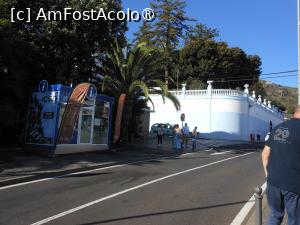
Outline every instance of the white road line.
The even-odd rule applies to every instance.
[[[244,221],[247,216],[251,210],[255,203],[255,201],[254,194],[243,207],[231,223],[230,225],[241,225]],[[265,182],[261,187],[263,192],[261,193],[264,193],[266,189],[267,183]]]
[[[223,151],[221,152],[216,152],[209,155],[220,155],[230,153],[233,151]]]
[[[191,153],[187,153],[181,155],[184,156],[193,155],[195,152]]]
[[[62,217],[75,212],[83,209],[93,205],[118,196],[134,190],[136,190],[149,185],[152,184],[177,176],[183,174],[203,168],[216,164],[230,160],[246,156],[254,153],[255,152],[251,152],[241,155],[232,157],[217,161],[204,165],[196,167],[186,170],[179,172],[157,179],[147,182],[142,184],[113,194],[96,200],[79,206],[68,210],[58,214],[52,216],[37,222],[30,224],[33,225],[40,225]]]
[[[87,173],[98,171],[102,170],[109,169],[126,166],[127,165],[131,165],[139,163],[149,162],[155,160],[159,160],[171,158],[173,158],[176,156],[172,155],[174,156],[161,157],[157,158],[153,158],[145,160],[138,161],[122,164],[115,165],[111,166],[105,167],[89,170],[87,170],[79,172],[71,173],[58,176],[51,177],[34,180],[25,182],[23,182],[11,185],[0,187],[0,190],[3,190],[12,188],[25,185],[37,183],[55,179],[60,178],[68,177],[69,176]],[[190,153],[186,153],[179,156],[184,156]],[[106,162],[105,164],[107,164]],[[12,178],[11,180],[13,180]]]
[[[214,148],[209,148],[211,149],[205,150],[203,151],[209,152],[207,151],[212,151],[213,149]]]

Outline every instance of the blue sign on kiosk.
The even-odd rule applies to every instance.
[[[91,85],[88,90],[87,96],[86,97],[90,100],[92,100],[96,98],[97,94],[97,89],[95,85]]]
[[[47,81],[44,80],[39,83],[38,89],[32,93],[28,109],[25,143],[26,148],[33,149],[48,155],[52,155],[79,152],[102,150],[109,149],[111,142],[112,120],[112,111],[114,102],[114,98],[102,94],[98,94],[95,85],[90,85],[86,96],[77,114],[78,118],[74,120],[75,122],[74,127],[68,143],[60,144],[57,141],[60,125],[69,102],[73,89],[70,87],[58,84],[49,86]]]
[[[44,92],[48,91],[48,86],[49,86],[47,81],[46,80],[42,80],[39,84],[39,91],[42,93],[46,93]]]

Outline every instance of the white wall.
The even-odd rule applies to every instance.
[[[232,140],[249,140],[250,133],[257,133],[258,129],[262,134],[262,138],[265,136],[269,128],[269,121],[272,120],[274,126],[283,121],[283,118],[278,116],[278,114],[274,114],[271,110],[251,98],[250,100],[248,95],[243,93],[239,96],[221,95],[210,95],[206,94],[196,95],[185,95],[179,94],[177,96],[181,104],[181,110],[178,112],[168,98],[164,103],[161,97],[157,95],[152,95],[151,98],[155,106],[154,110],[156,111],[150,114],[150,126],[155,123],[164,123],[177,124],[181,125],[180,117],[181,113],[185,113],[185,122],[187,123],[191,131],[196,125],[202,137]],[[150,103],[148,107],[152,107]]]

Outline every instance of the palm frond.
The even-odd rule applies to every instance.
[[[171,93],[169,92],[168,91],[166,97],[172,102],[176,110],[179,111],[181,107],[180,103],[177,97]]]
[[[110,88],[113,88],[113,90],[120,90],[120,86],[121,86],[120,82],[116,80],[111,78],[111,77],[106,75],[103,79],[102,82],[101,88],[102,92],[103,92]]]
[[[130,86],[128,92],[129,96],[130,95],[137,89],[139,89],[143,91],[143,95],[147,98],[149,98],[149,89],[147,85],[142,81],[141,81],[137,80],[139,81],[134,81]]]
[[[168,88],[166,84],[164,84],[166,83],[160,80],[151,80],[151,84],[154,84],[155,86],[160,88],[161,92],[162,95],[165,96],[166,96],[168,92]]]

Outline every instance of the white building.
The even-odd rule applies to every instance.
[[[171,100],[165,99],[165,103],[160,95],[151,94],[151,98],[154,104],[154,112],[150,114],[150,126],[155,123],[163,123],[178,124],[181,126],[180,114],[185,113],[185,121],[191,130],[197,125],[201,137],[208,138],[235,140],[240,140],[249,141],[251,133],[255,135],[260,132],[262,140],[269,131],[271,122],[273,127],[284,121],[284,116],[278,109],[272,106],[270,101],[262,100],[260,94],[257,99],[254,92],[250,96],[248,89],[249,85],[245,85],[245,91],[226,89],[212,89],[212,81],[208,81],[208,85],[207,90],[186,90],[184,84],[181,91],[171,91],[179,99],[181,106],[181,110],[177,112]],[[149,104],[150,108],[153,106]]]

